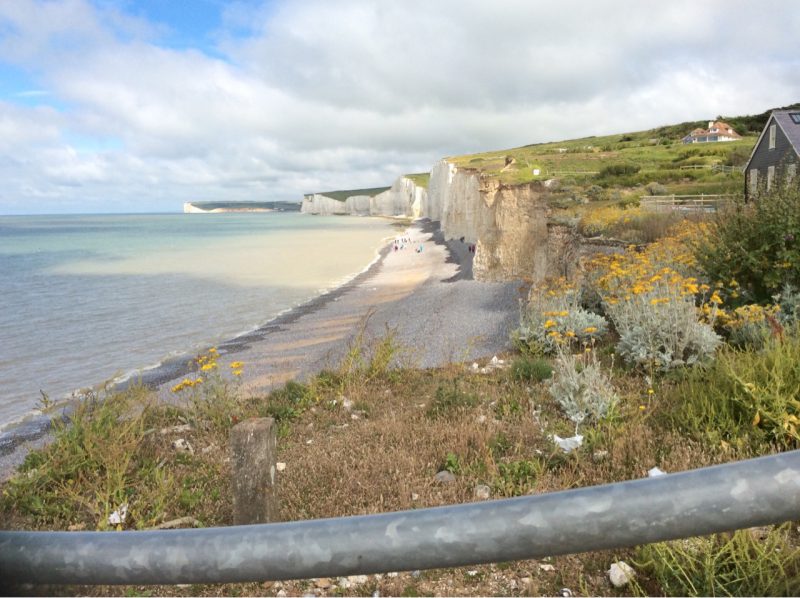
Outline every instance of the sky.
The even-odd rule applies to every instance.
[[[628,0],[401,0],[0,0],[0,214],[181,211],[182,201],[300,200],[305,192],[387,186],[400,174],[427,171],[442,157],[594,135],[613,134],[723,115],[752,114],[800,101],[800,11],[795,0]]]

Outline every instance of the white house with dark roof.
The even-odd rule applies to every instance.
[[[695,129],[682,139],[683,144],[714,142],[722,142],[739,140],[742,137],[728,124],[721,121],[709,121],[707,129],[699,128]]]
[[[745,197],[753,197],[761,190],[770,190],[776,183],[789,184],[796,180],[800,156],[800,108],[786,110],[776,110],[772,112],[755,146],[745,167]]]

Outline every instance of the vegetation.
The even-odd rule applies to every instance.
[[[30,453],[16,476],[2,487],[0,518],[5,529],[148,529],[188,517],[195,526],[229,525],[232,521],[227,440],[232,426],[249,417],[273,416],[279,424],[281,518],[287,521],[403,510],[473,501],[488,492],[491,498],[520,496],[644,477],[653,466],[673,472],[800,448],[800,331],[793,234],[797,234],[797,193],[783,188],[761,197],[757,206],[739,205],[715,219],[651,218],[637,207],[601,198],[608,190],[597,177],[585,188],[597,210],[579,224],[585,234],[645,239],[617,253],[590,258],[580,284],[556,279],[532,288],[513,339],[518,349],[508,369],[454,364],[433,371],[391,366],[406,355],[391,329],[369,347],[359,333],[338,368],[255,397],[243,393],[236,381],[247,365],[236,361],[223,369],[214,350],[197,357],[197,374],[175,384],[176,405],[156,404],[145,389],[87,397],[67,425],[57,425],[53,444]],[[182,587],[57,587],[57,593],[96,595],[262,595],[315,593],[369,595],[558,595],[562,588],[593,595],[796,595],[800,589],[800,532],[795,523],[625,549],[473,567],[338,580],[326,590],[307,579],[279,584],[235,584]],[[658,143],[642,145],[637,133],[607,140],[612,152],[663,152],[664,162],[726,157],[662,143],[679,130],[650,131]],[[623,589],[611,589],[605,571],[620,558],[635,566],[637,579]],[[567,454],[553,444],[553,435],[568,436],[579,432],[584,444]],[[439,483],[434,476],[444,469],[456,476],[452,483]],[[640,172],[608,173],[602,179],[640,177]],[[629,155],[615,158],[615,163],[628,163]]]
[[[428,188],[430,177],[429,171],[424,173],[407,174],[403,176],[413,181],[417,187]]]
[[[372,188],[348,190],[331,191],[321,192],[320,195],[339,201],[344,202],[348,197],[357,196],[368,196],[373,197],[381,193],[390,189],[390,187],[379,187],[377,188]]]
[[[685,123],[685,124],[620,135],[613,135],[531,145],[516,148],[448,158],[459,167],[480,172],[484,177],[495,178],[506,184],[518,184],[557,178],[562,183],[559,194],[587,201],[614,200],[616,194],[634,193],[638,196],[650,194],[646,187],[654,182],[664,187],[661,193],[690,194],[738,194],[743,190],[743,177],[740,170],[723,169],[722,166],[741,166],[747,158],[760,131],[747,134],[743,139],[733,142],[684,145],[681,140],[693,127],[708,123]]]
[[[764,303],[769,301],[788,284],[800,288],[800,187],[782,188],[777,186],[770,192],[763,192],[754,198],[749,204],[735,203],[729,209],[721,211],[712,224],[710,234],[698,241],[696,248],[700,267],[714,280],[727,281],[736,280],[740,288],[736,303],[742,304],[748,302]]]

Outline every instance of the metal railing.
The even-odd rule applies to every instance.
[[[322,577],[459,566],[617,548],[800,519],[800,450],[761,458],[657,477],[533,496],[366,516],[232,527],[162,531],[93,532],[0,532],[0,571],[5,582],[52,584],[147,584],[214,583]]]

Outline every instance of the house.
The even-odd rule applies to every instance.
[[[745,167],[745,197],[752,197],[762,189],[770,190],[778,181],[788,184],[796,177],[800,158],[800,108],[788,110],[777,110],[773,111],[753,150]]]
[[[697,143],[735,141],[742,138],[730,125],[721,121],[709,121],[707,129],[698,128],[694,130],[682,139],[683,144]]]

